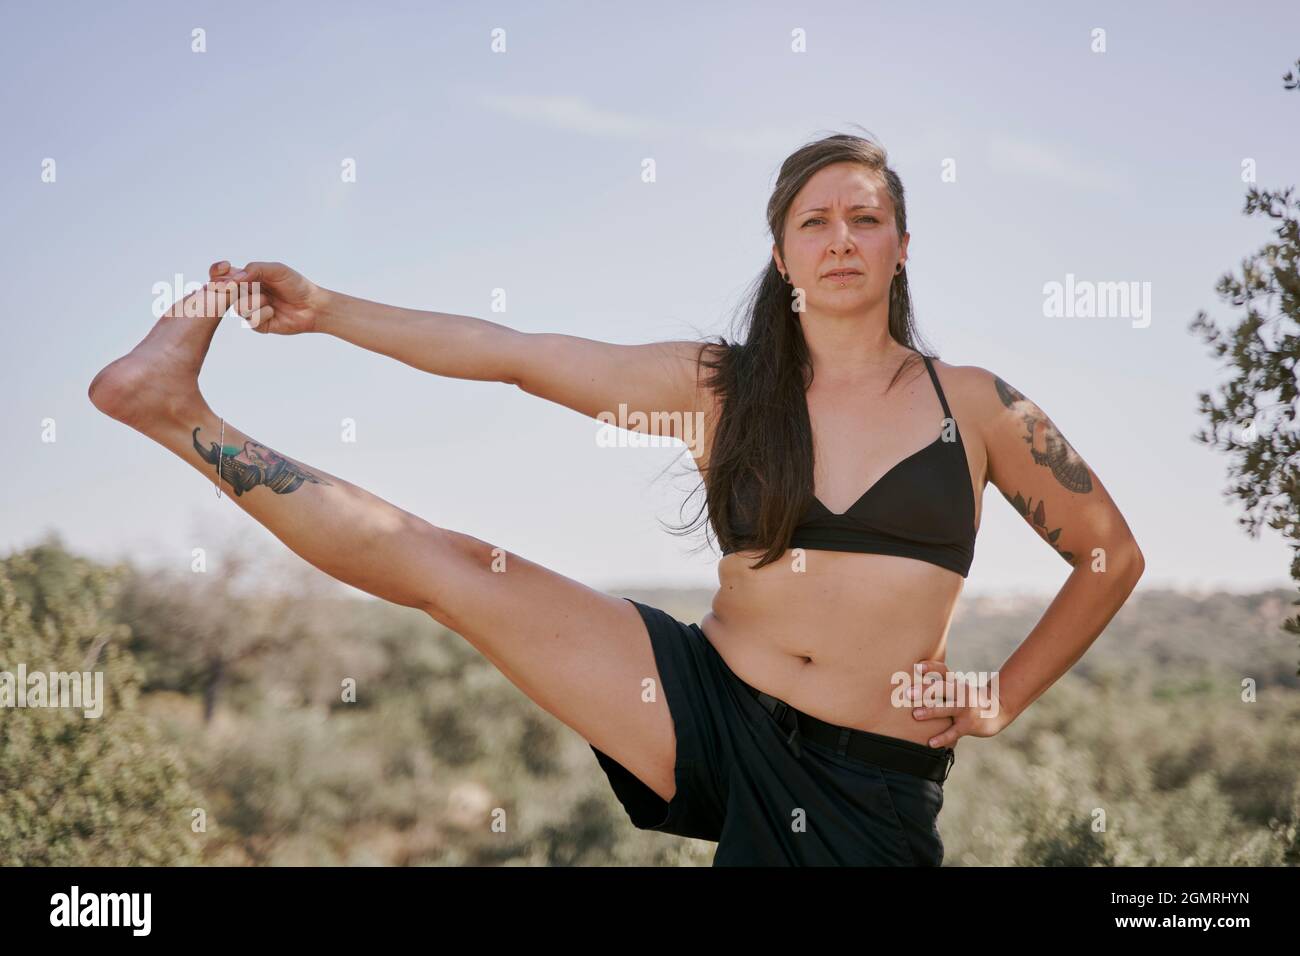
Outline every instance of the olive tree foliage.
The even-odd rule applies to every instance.
[[[197,863],[202,837],[192,822],[200,818],[183,764],[138,705],[141,676],[138,664],[124,646],[130,630],[110,617],[120,572],[69,554],[55,537],[37,546],[0,559],[0,698],[6,705],[0,709],[0,866],[90,865],[173,865]],[[53,673],[90,675],[86,688],[94,688],[96,673],[102,674],[102,698],[95,707],[48,706],[53,699],[34,695],[31,675]],[[20,674],[28,675],[22,695],[17,685]]]
[[[1275,239],[1242,260],[1240,274],[1224,273],[1215,287],[1221,299],[1244,313],[1234,327],[1222,328],[1201,309],[1189,325],[1227,366],[1231,377],[1219,386],[1219,396],[1198,392],[1199,410],[1209,424],[1192,436],[1198,441],[1228,454],[1231,486],[1226,495],[1239,499],[1245,507],[1239,521],[1252,537],[1265,525],[1281,533],[1294,550],[1289,574],[1300,585],[1300,436],[1296,428],[1297,364],[1300,360],[1300,277],[1296,268],[1300,257],[1300,202],[1293,198],[1294,186],[1275,191],[1251,185],[1246,192],[1244,214],[1266,216],[1273,220]],[[1282,77],[1285,89],[1300,90],[1300,60],[1296,70]],[[1289,634],[1300,635],[1300,616],[1291,616],[1282,626]]]

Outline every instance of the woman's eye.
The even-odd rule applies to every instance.
[[[820,217],[816,217],[807,221],[803,224],[803,228],[814,223],[818,223],[823,221]],[[867,220],[873,222],[878,222],[877,218],[873,216],[864,216],[858,217],[857,221]]]

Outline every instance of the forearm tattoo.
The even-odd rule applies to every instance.
[[[1013,497],[1002,492],[1005,498],[1020,515],[1030,522],[1034,529],[1073,567],[1075,563],[1074,553],[1061,549],[1056,542],[1062,532],[1062,528],[1048,529],[1043,502],[1039,501],[1036,506],[1031,504],[1032,499],[1027,500],[1018,493]]]
[[[1027,432],[1022,438],[1029,446],[1034,463],[1047,466],[1060,485],[1073,492],[1086,494],[1092,490],[1092,481],[1087,467],[1080,456],[1036,405],[1013,387],[995,376],[995,386],[1003,405],[1019,414]]]
[[[252,440],[245,441],[242,447],[229,445],[219,448],[217,442],[211,442],[205,447],[198,439],[200,428],[196,427],[192,434],[193,444],[199,455],[213,467],[232,487],[235,495],[239,496],[261,484],[278,494],[289,494],[296,490],[305,482],[329,486],[331,483],[315,475],[301,465]]]

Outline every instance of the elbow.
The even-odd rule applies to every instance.
[[[1130,590],[1135,587],[1145,570],[1145,559],[1135,540],[1129,538],[1120,543],[1103,546],[1099,545],[1091,549],[1091,558],[1072,562],[1076,571],[1088,574],[1099,574],[1101,578],[1126,582]]]
[[[510,329],[503,344],[495,345],[493,350],[498,356],[493,378],[500,383],[515,387],[529,394],[536,395],[538,362],[545,368],[548,362],[554,362],[548,347],[554,340],[550,333],[529,333]]]
[[[1126,578],[1130,583],[1130,590],[1135,587],[1145,571],[1145,560],[1141,550],[1134,539],[1129,544],[1124,550],[1124,554],[1121,565]]]

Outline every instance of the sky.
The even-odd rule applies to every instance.
[[[0,237],[8,313],[0,327],[0,554],[54,533],[82,553],[186,567],[213,531],[280,544],[180,459],[91,407],[85,390],[98,369],[133,346],[153,324],[157,285],[204,281],[210,261],[283,260],[322,286],[394,305],[477,316],[514,327],[632,344],[731,332],[732,311],[771,253],[763,212],[782,160],[804,143],[831,132],[872,132],[908,188],[910,282],[920,331],[946,363],[986,367],[1038,403],[1103,482],[1141,545],[1148,565],[1140,587],[1246,590],[1287,586],[1291,551],[1274,530],[1248,537],[1229,489],[1228,458],[1192,439],[1203,424],[1195,398],[1229,376],[1187,325],[1201,308],[1223,323],[1241,318],[1215,294],[1215,282],[1273,237],[1266,218],[1244,216],[1243,161],[1252,160],[1259,186],[1278,189],[1300,181],[1300,97],[1279,79],[1300,57],[1300,6],[1288,2],[1215,5],[1092,3],[1078,9],[1036,4],[688,3],[10,3],[0,11],[0,203],[7,224]],[[432,376],[326,336],[257,336],[231,314],[218,331],[200,383],[211,407],[266,445],[358,484],[437,525],[472,534],[598,588],[717,585],[717,550],[664,529],[695,517],[697,476],[684,446],[600,447],[596,421],[508,385]],[[989,485],[967,593],[1041,593],[1059,589],[1070,570]],[[1150,296],[1142,317],[1049,315],[1044,287],[1065,281],[1134,283]],[[493,312],[493,289],[506,289],[506,312]],[[342,419],[355,421],[355,441],[343,441]]]

